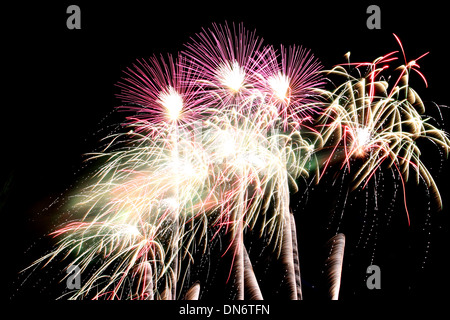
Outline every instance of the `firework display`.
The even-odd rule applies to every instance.
[[[140,60],[125,70],[119,84],[120,111],[127,115],[121,132],[104,137],[104,150],[90,154],[90,162],[99,164],[92,172],[88,184],[70,201],[73,219],[50,233],[57,243],[53,249],[33,263],[31,267],[46,265],[61,259],[70,261],[67,267],[78,266],[84,276],[81,288],[62,295],[66,299],[196,300],[201,298],[204,283],[187,281],[199,253],[204,253],[214,239],[222,240],[221,253],[229,258],[226,281],[233,284],[232,299],[265,299],[245,240],[250,232],[265,242],[284,273],[287,295],[292,300],[303,299],[295,217],[291,209],[290,196],[300,190],[299,181],[303,179],[320,185],[327,177],[328,168],[335,166],[351,177],[351,189],[365,188],[371,180],[377,180],[382,172],[390,172],[402,181],[401,192],[406,193],[406,181],[413,179],[418,183],[423,183],[442,207],[442,201],[438,186],[421,157],[421,143],[430,143],[446,157],[450,150],[450,138],[426,112],[425,104],[410,83],[410,78],[416,76],[427,84],[418,63],[426,54],[408,62],[399,38],[394,35],[401,50],[388,53],[370,62],[353,62],[347,53],[347,61],[327,70],[309,50],[299,46],[274,48],[242,25],[215,24],[194,36],[177,55],[162,55]],[[338,299],[346,237],[337,231],[330,241],[330,253],[326,261],[330,284],[329,293],[331,299]],[[412,224],[405,199],[406,224]]]

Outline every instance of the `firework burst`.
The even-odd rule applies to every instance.
[[[417,61],[424,55],[397,68],[400,73],[398,77],[394,78],[395,82],[392,86],[383,74],[389,67],[387,63],[396,60],[394,51],[369,63],[348,63],[336,66],[328,73],[344,77],[345,81],[332,92],[324,91],[324,95],[328,101],[328,106],[324,111],[320,118],[322,128],[320,138],[324,141],[335,141],[326,147],[332,149],[331,154],[325,163],[323,173],[335,156],[342,159],[342,167],[350,172],[351,167],[353,171],[354,189],[361,185],[365,187],[369,181],[381,167],[391,168],[393,173],[399,173],[403,183],[409,178],[411,169],[415,170],[417,183],[421,178],[435,193],[441,207],[442,205],[440,194],[432,176],[420,158],[421,152],[417,142],[421,140],[427,140],[442,148],[447,155],[450,149],[450,142],[447,133],[430,123],[431,118],[421,114],[426,110],[422,101],[417,93],[409,84],[409,78],[412,71],[417,71],[418,66]],[[358,76],[352,76],[350,71],[345,68],[352,68]],[[359,160],[357,169],[352,167],[352,162]],[[365,73],[361,70],[364,66],[367,70]]]
[[[118,85],[122,90],[117,96],[125,104],[121,109],[125,111],[132,111],[135,115],[127,117],[128,121],[133,124],[134,128],[153,133],[158,132],[157,125],[170,126],[186,125],[196,121],[202,112],[209,107],[207,103],[200,94],[201,88],[197,85],[194,66],[184,56],[180,55],[175,59],[170,55],[165,58],[162,54],[160,58],[154,56],[147,60],[138,61],[125,71],[123,79]]]

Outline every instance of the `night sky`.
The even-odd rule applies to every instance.
[[[247,29],[254,30],[270,45],[301,45],[310,49],[326,68],[345,61],[344,54],[350,51],[354,61],[371,61],[383,54],[399,49],[392,32],[400,37],[408,59],[430,52],[419,64],[428,81],[427,89],[418,76],[411,83],[424,101],[430,115],[439,117],[431,102],[450,106],[448,87],[448,17],[445,9],[415,2],[397,6],[381,3],[381,30],[367,30],[366,23],[368,2],[323,4],[318,2],[258,2],[245,6],[237,2],[210,2],[206,5],[186,3],[180,5],[167,2],[157,5],[150,1],[138,5],[128,1],[108,3],[94,6],[85,2],[70,3],[63,1],[54,5],[38,3],[16,5],[3,14],[13,16],[5,34],[3,76],[8,84],[2,95],[6,99],[2,109],[2,157],[0,210],[3,218],[4,240],[4,264],[8,278],[6,299],[21,301],[52,298],[55,293],[52,286],[43,283],[56,275],[45,273],[38,286],[20,285],[23,279],[16,274],[48,247],[50,240],[44,237],[57,223],[58,201],[75,186],[86,170],[85,154],[99,148],[99,140],[113,130],[123,119],[124,114],[113,111],[121,103],[115,96],[122,71],[138,59],[166,53],[176,54],[190,38],[213,23],[242,22]],[[349,193],[345,211],[340,221],[344,192],[338,183],[331,184],[339,169],[335,168],[328,173],[329,179],[319,186],[300,184],[302,189],[291,197],[291,206],[296,217],[304,299],[316,302],[328,299],[322,272],[327,250],[325,244],[338,227],[347,237],[340,297],[344,302],[381,300],[386,301],[409,299],[442,299],[442,288],[448,289],[448,271],[446,267],[449,227],[449,160],[442,160],[437,147],[424,145],[423,160],[435,178],[443,199],[444,210],[438,211],[435,202],[427,198],[423,185],[416,186],[413,179],[407,185],[407,201],[412,224],[408,228],[401,187],[397,192],[395,204],[391,204],[395,181],[386,173],[384,192],[379,194],[376,206],[374,197],[361,190]],[[262,288],[269,300],[283,299],[277,293],[278,283],[272,272],[277,270],[275,265],[268,271],[261,267],[255,267],[265,282]],[[382,290],[367,290],[365,269],[372,263],[381,266]],[[81,30],[67,30],[66,25],[66,7],[77,3],[81,9]],[[222,293],[212,283],[204,293],[205,300]],[[446,131],[450,131],[450,109],[442,107]],[[253,252],[261,251],[261,245],[255,240]],[[307,202],[303,190],[308,190]]]

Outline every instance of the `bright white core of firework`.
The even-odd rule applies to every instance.
[[[356,135],[357,143],[359,147],[363,147],[367,145],[369,143],[370,139],[370,132],[368,128],[366,127],[364,128],[357,128],[356,131]]]
[[[281,100],[285,100],[287,97],[289,86],[289,80],[287,76],[280,72],[278,74],[273,76],[269,77],[268,82],[276,97]]]
[[[183,100],[181,96],[173,87],[169,86],[166,91],[162,91],[159,95],[158,102],[166,109],[168,117],[172,120],[176,120],[180,117],[181,111],[183,107]]]
[[[245,73],[243,69],[236,60],[235,62],[229,63],[225,63],[220,66],[217,71],[217,77],[221,84],[229,89],[234,92],[238,92],[244,83],[245,77]]]

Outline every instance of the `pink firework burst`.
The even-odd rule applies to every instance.
[[[206,95],[210,99],[214,100],[216,107],[223,108],[232,105],[241,104],[253,95],[254,84],[259,81],[260,70],[267,62],[267,54],[269,47],[264,47],[261,39],[256,36],[255,32],[251,32],[245,29],[241,23],[237,27],[233,24],[231,29],[228,24],[222,25],[213,24],[213,29],[204,29],[195,38],[191,38],[191,42],[185,45],[187,49],[183,52],[192,62],[196,68],[194,72],[198,72]]]
[[[123,102],[126,106],[121,106],[122,110],[137,112],[135,115],[127,117],[128,121],[140,130],[150,128],[156,124],[167,125],[174,125],[191,123],[197,119],[202,112],[207,108],[207,104],[200,94],[200,88],[196,79],[195,69],[185,57],[179,54],[176,61],[170,54],[166,59],[162,56],[158,58],[154,56],[147,60],[139,60],[130,68],[125,71],[126,75],[118,85],[122,91],[117,95]]]
[[[259,89],[265,93],[267,103],[275,106],[284,125],[286,127],[288,123],[300,124],[306,120],[311,120],[313,115],[320,113],[320,105],[317,101],[318,92],[315,90],[321,87],[324,83],[323,77],[320,72],[322,68],[321,63],[305,48],[293,46],[288,48],[281,46],[280,54],[277,54],[276,50],[272,49],[268,51],[269,56],[265,67],[261,68],[262,76],[260,77],[261,81],[258,85]]]

